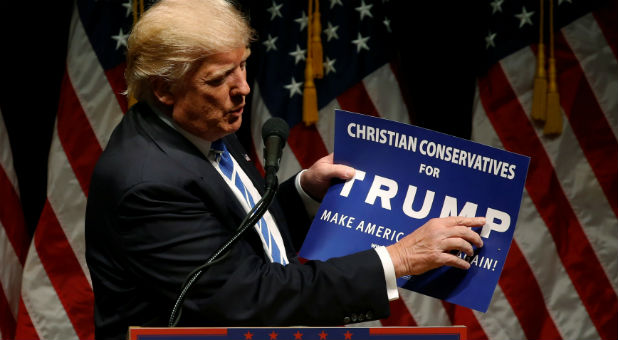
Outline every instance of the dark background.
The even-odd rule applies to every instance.
[[[64,73],[68,34],[73,5],[72,0],[36,2],[18,1],[1,1],[0,20],[2,36],[2,61],[3,87],[0,93],[0,107],[8,130],[26,223],[31,233],[34,229],[46,198],[47,162],[58,102],[61,81]],[[420,126],[466,138],[470,136],[471,113],[476,73],[484,46],[486,3],[474,1],[423,1],[391,0],[394,10],[390,25],[400,46],[399,63],[402,89],[414,123]],[[245,0],[238,3],[250,14],[264,9],[264,1]],[[244,126],[240,133],[248,131]]]

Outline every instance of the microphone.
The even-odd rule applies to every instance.
[[[264,152],[265,166],[264,166],[266,174],[265,178],[266,184],[266,188],[274,188],[277,184],[277,179],[276,174],[279,168],[283,148],[289,133],[289,128],[287,123],[282,119],[274,116],[264,123],[262,130],[262,136],[264,144]]]

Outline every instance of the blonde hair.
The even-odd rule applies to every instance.
[[[254,32],[243,15],[228,0],[161,0],[144,13],[133,28],[128,40],[127,63],[125,74],[128,88],[127,93],[132,95],[138,100],[150,101],[152,96],[151,81],[154,77],[160,77],[171,84],[175,84],[186,75],[197,62],[212,54],[226,52],[248,45],[254,38]]]

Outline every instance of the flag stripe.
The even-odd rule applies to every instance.
[[[481,326],[471,309],[452,304],[445,301],[441,301],[450,320],[452,325],[465,325],[468,329],[468,338],[473,339],[488,339],[488,337],[484,330]]]
[[[393,70],[390,64],[385,64],[367,76],[363,80],[363,84],[369,99],[372,103],[376,103],[376,112],[379,112],[379,116],[400,122],[409,123],[410,121],[407,109],[403,103],[401,92]],[[334,110],[341,108],[336,98],[320,110],[319,120],[316,126],[329,153],[333,151],[335,127],[334,120]],[[342,99],[347,101],[349,99]]]
[[[52,139],[49,163],[50,170],[48,176],[48,200],[67,238],[71,245],[72,253],[60,254],[56,254],[57,259],[61,259],[66,256],[72,256],[77,258],[80,263],[84,273],[88,273],[88,270],[85,258],[85,237],[84,232],[85,218],[86,198],[79,183],[74,174],[66,155],[63,151],[58,138],[56,137]],[[37,229],[46,225],[40,223]],[[90,276],[87,274],[86,279],[90,281]]]
[[[25,230],[25,223],[18,194],[12,184],[9,177],[3,168],[4,164],[0,164],[0,193],[2,193],[2,202],[0,205],[0,223],[7,239],[18,258],[21,264],[25,263],[25,259],[27,252],[28,239]]]
[[[19,313],[18,317],[16,330],[15,335],[15,339],[39,340],[39,338],[31,319],[27,312],[26,306],[21,298],[19,300]]]
[[[618,74],[618,61],[607,42],[603,37],[598,23],[593,15],[589,14],[577,20],[571,24],[563,28],[562,32],[567,42],[578,61],[584,74],[595,95],[595,97],[605,116],[615,137],[618,137],[618,95],[618,85],[615,80],[615,75]],[[580,36],[586,36],[591,38],[581,40]]]
[[[28,248],[28,238],[26,234],[26,228],[19,198],[2,166],[0,166],[0,197],[2,197],[2,202],[0,205],[0,223],[7,239],[18,258],[20,263],[23,265],[25,261]]]
[[[606,1],[607,7],[601,9],[593,12],[594,17],[596,18],[598,22],[602,32],[610,47],[613,53],[615,58],[618,58],[618,21],[616,18],[616,13],[618,13],[618,1],[614,0]]]
[[[93,308],[94,304],[92,289],[77,259],[73,256],[64,256],[61,261],[57,258],[59,254],[73,254],[71,247],[48,201],[45,205],[41,217],[41,222],[46,228],[39,228],[35,234],[34,240],[40,260],[60,300],[80,339],[90,339],[94,338]],[[70,291],[65,287],[71,287]]]
[[[253,96],[251,112],[251,135],[254,148],[257,154],[255,161],[259,168],[263,168],[261,163],[263,160],[263,151],[264,145],[261,136],[261,129],[263,125],[268,119],[272,117],[261,96],[258,82],[256,81],[253,88]],[[280,170],[278,176],[281,182],[286,179],[297,173],[302,169],[289,145],[283,149],[280,165]]]
[[[82,189],[87,197],[90,181],[90,177],[94,168],[96,161],[102,152],[96,137],[91,128],[89,122],[86,118],[69,78],[67,73],[64,75],[57,117],[57,136],[62,144],[63,148]]]
[[[77,339],[79,338],[72,326],[68,316],[49,278],[40,261],[39,255],[33,241],[24,269],[24,279],[22,282],[22,294],[23,308],[19,308],[17,336],[21,339],[31,339],[35,333],[39,339]]]
[[[409,311],[419,326],[451,326],[450,320],[444,309],[440,300],[435,298],[418,293],[405,289],[400,288],[399,291],[400,298],[404,301]]]
[[[288,144],[302,168],[308,168],[321,157],[325,156],[328,152],[323,142],[315,125],[307,126],[302,122],[290,128],[290,133],[288,139]]]
[[[561,106],[569,120],[571,127],[603,190],[616,216],[618,217],[618,184],[614,175],[618,172],[618,142],[609,126],[608,122],[601,110],[577,60],[561,33],[556,40],[556,45],[559,61],[557,65],[559,77],[559,86]]]
[[[476,311],[474,313],[477,319],[490,339],[525,339],[526,337],[517,317],[514,313],[511,306],[498,285],[494,291],[491,303],[487,312],[483,313]]]
[[[505,297],[509,302],[521,325],[528,339],[561,339],[561,336],[549,314],[542,295],[541,290],[530,269],[530,267],[516,242],[512,242],[499,282],[501,288]]]
[[[257,81],[255,81],[251,91],[254,98],[251,103],[251,127],[250,125],[252,142],[252,148],[255,153],[254,162],[262,172],[264,174],[263,164],[262,166],[263,158],[263,151],[264,145],[261,136],[261,129],[263,125],[271,116],[265,104],[261,99],[259,85]],[[287,163],[284,163],[284,159],[288,159],[287,155],[290,151],[286,144],[282,152],[282,159],[280,165],[281,172],[278,175],[280,179],[288,177],[282,177],[282,173],[287,169]]]
[[[0,143],[3,147],[0,150],[0,172],[4,172],[4,175],[9,183],[11,188],[13,188],[12,191],[19,192],[16,174],[14,170],[13,163],[13,159],[8,132],[6,128],[3,116],[0,110]]]
[[[416,123],[414,113],[411,109],[412,107],[410,102],[410,98],[404,95],[404,93],[410,93],[409,85],[406,81],[402,81],[401,68],[401,61],[397,60],[390,63],[390,67],[398,85],[398,93],[400,93],[402,97],[402,104],[407,112],[407,116],[410,123],[414,124]]]
[[[616,296],[576,218],[562,190],[545,152],[514,94],[500,66],[494,66],[489,71],[489,77],[479,79],[479,91],[486,112],[505,147],[511,151],[534,155],[531,161],[526,188],[546,223],[554,239],[562,261],[571,279],[602,337],[607,338],[616,337],[616,330],[608,324],[616,324],[616,315],[602,313],[595,305],[599,301],[604,301],[611,311],[618,307]],[[582,257],[589,259],[584,267],[578,259]],[[572,237],[580,242],[567,242]],[[552,195],[545,195],[548,191]]]
[[[390,301],[390,316],[385,319],[381,319],[380,321],[383,326],[417,326],[416,322],[410,313],[404,302],[400,299],[395,299],[397,300]]]
[[[563,338],[570,339],[576,338],[589,339],[600,338],[568,276],[561,262],[552,237],[526,191],[524,191],[523,199],[514,238],[527,260],[543,293],[544,300]],[[495,132],[481,105],[476,105],[474,112],[474,122],[473,139],[484,144],[500,148],[504,147]],[[530,87],[528,82],[528,93],[519,97],[524,107],[529,107],[531,94]],[[516,56],[521,52],[517,52],[512,59],[506,60],[503,65],[512,65],[511,61],[526,62],[526,58],[522,56]],[[495,296],[487,314],[492,314],[491,309],[497,302]],[[499,336],[496,338],[525,338],[521,336]],[[502,315],[501,320],[512,320],[511,315]],[[562,312],[567,305],[570,313]],[[517,90],[519,82],[515,81],[513,85]],[[531,73],[530,81],[533,77],[534,69],[530,69]],[[523,49],[528,53],[532,54],[530,49]],[[515,65],[514,70],[522,70]],[[606,211],[611,214],[609,206]],[[578,148],[567,148],[572,151]],[[478,103],[478,98],[474,101]],[[576,154],[574,159],[578,159]]]
[[[124,71],[126,67],[126,63],[122,63],[113,68],[106,70],[105,73],[108,83],[112,90],[116,100],[119,106],[119,110],[115,112],[118,113],[127,112],[128,108],[128,103],[127,96],[123,94],[127,89],[126,82],[124,76]],[[109,119],[110,123],[113,123],[113,120]]]
[[[341,95],[337,97],[341,109],[354,112],[360,112],[364,114],[379,117],[380,115],[373,103],[362,82],[360,82],[345,90]]]
[[[334,113],[336,109],[340,109],[337,99],[334,99],[321,109],[319,115],[319,121],[315,124],[325,145],[329,153],[334,151],[335,117]]]
[[[16,321],[12,309],[6,296],[3,289],[0,289],[0,339],[12,339],[14,336]]]
[[[615,260],[618,256],[618,248],[614,246],[618,243],[618,234],[615,227],[618,221],[603,193],[589,164],[586,160],[569,124],[564,124],[563,134],[557,138],[545,138],[542,134],[542,128],[535,129],[539,140],[547,151],[561,185],[579,221],[586,221],[586,223],[580,223],[609,278],[612,278],[614,288],[618,286],[618,264]],[[503,59],[501,65],[527,117],[530,117],[530,109],[532,105],[532,90],[530,86],[534,78],[534,69],[524,67],[535,61],[535,57],[530,48],[525,48]],[[577,182],[587,183],[587,186],[575,186]],[[569,152],[559,152],[560,149],[569,150]],[[537,257],[527,257],[532,260]]]
[[[4,224],[0,221],[0,259],[2,259],[2,267],[0,271],[0,293],[3,293],[6,299],[7,306],[11,312],[10,315],[16,319],[17,315],[19,291],[20,290],[23,265],[17,255],[13,247],[9,242],[9,239],[6,233]]]
[[[76,5],[74,9],[72,19],[69,46],[67,57],[67,72],[73,88],[66,88],[75,93],[71,95],[79,97],[80,110],[87,118],[100,146],[105,147],[113,129],[121,119],[126,109],[118,103],[126,103],[126,99],[118,99],[117,94],[124,90],[125,85],[124,77],[119,70],[109,71],[104,71],[85,31]],[[121,76],[122,80],[117,80],[110,84],[110,80],[114,76]]]
[[[13,167],[13,160],[8,133],[2,113],[0,112],[0,241],[0,339],[10,339],[14,337],[18,313],[19,297],[23,265],[25,261],[29,242],[19,196],[16,174]]]
[[[0,112],[0,145],[3,145],[0,149],[0,192],[2,196],[2,202],[0,205],[0,226],[4,235],[0,237],[0,241],[6,245],[2,248],[6,251],[17,256],[20,271],[25,261],[29,241],[25,226],[25,222],[20,201],[16,176],[13,166],[13,159],[8,135],[2,114]],[[0,274],[6,270],[11,270],[11,266],[5,263],[4,254],[1,258],[4,268]],[[11,295],[7,298],[11,301]]]
[[[556,246],[550,233],[528,194],[524,192],[521,215],[525,223],[520,223],[515,238],[530,266],[543,293],[544,301],[563,338],[568,339],[578,338],[587,339],[599,338],[598,333],[568,275],[560,260]],[[569,313],[564,313],[565,306],[568,306]]]
[[[376,109],[380,116],[388,119],[404,123],[410,123],[410,118],[401,93],[400,86],[391,63],[386,63],[363,79],[363,83],[369,98]]]

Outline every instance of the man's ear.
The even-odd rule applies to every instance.
[[[168,82],[161,78],[155,77],[151,82],[151,84],[154,96],[160,103],[170,106],[174,104],[175,99],[173,94],[171,90],[171,86]]]

